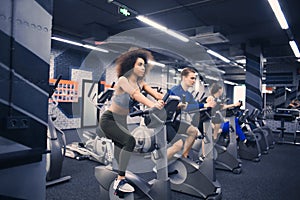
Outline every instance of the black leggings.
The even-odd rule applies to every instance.
[[[106,137],[110,139],[114,142],[115,146],[120,148],[121,149],[115,148],[115,157],[118,162],[119,166],[119,170],[118,175],[123,176],[125,176],[125,172],[132,152],[135,146],[135,139],[130,133],[128,130],[127,125],[127,116],[125,115],[118,115],[108,110],[102,114],[100,121],[100,127],[104,133]]]

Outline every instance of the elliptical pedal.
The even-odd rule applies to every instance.
[[[114,195],[118,196],[118,197],[123,199],[125,197],[125,193],[117,189],[116,191],[115,189]]]

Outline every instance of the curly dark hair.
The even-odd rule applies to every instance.
[[[142,58],[144,60],[145,64],[145,74],[147,74],[150,70],[151,66],[148,64],[148,60],[153,60],[153,56],[152,56],[151,52],[148,51],[143,49],[137,49],[135,50],[127,51],[118,57],[115,63],[116,63],[116,69],[118,77],[124,76],[128,77],[131,73],[130,72],[134,67],[135,63],[138,58]]]

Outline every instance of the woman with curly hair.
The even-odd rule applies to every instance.
[[[118,162],[119,167],[118,172],[118,176],[114,183],[113,187],[116,191],[127,192],[134,192],[134,188],[129,184],[125,178],[125,172],[132,152],[135,146],[135,139],[128,130],[126,118],[129,113],[129,103],[131,99],[133,99],[151,108],[155,107],[159,109],[163,109],[164,103],[162,100],[163,95],[150,87],[144,80],[145,75],[151,69],[147,62],[154,59],[150,52],[143,49],[137,49],[126,52],[117,58],[115,63],[118,77],[118,80],[115,86],[115,90],[111,105],[102,115],[100,119],[100,126],[107,138],[111,139],[120,150],[115,152],[115,156]],[[150,95],[157,100],[153,101],[145,97],[141,92],[143,90],[145,91]]]

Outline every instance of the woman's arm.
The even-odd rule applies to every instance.
[[[212,96],[208,96],[206,100],[207,103],[214,101],[214,97]]]
[[[223,104],[223,105],[222,109],[226,109],[236,107],[241,105],[241,103],[239,102],[237,102],[233,104]]]
[[[142,86],[143,88],[146,92],[157,100],[162,100],[164,95],[160,93],[155,90],[150,86],[144,82],[141,84],[143,84]]]
[[[118,84],[124,92],[128,93],[132,98],[141,103],[149,107],[155,107],[153,106],[160,107],[160,105],[157,105],[157,102],[154,102],[145,97],[139,90],[139,88],[133,88],[129,83],[127,78],[125,77],[120,77],[118,81]]]

